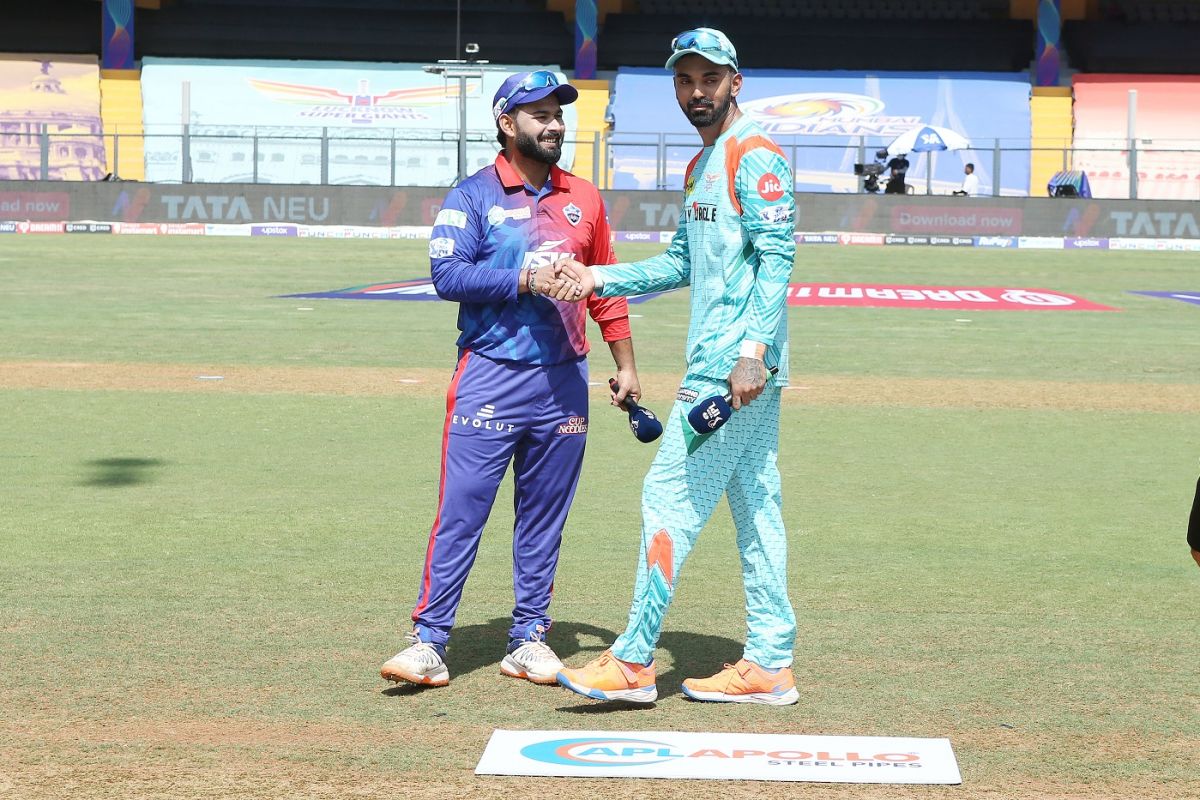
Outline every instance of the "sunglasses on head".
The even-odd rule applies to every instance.
[[[529,74],[516,85],[510,91],[496,106],[496,114],[507,112],[509,103],[520,93],[551,87],[555,87],[560,85],[558,78],[554,73],[546,70],[539,70]]]
[[[714,34],[707,31],[693,30],[681,34],[673,39],[671,46],[673,51],[677,51],[693,49],[700,50],[713,50],[726,52],[725,44]]]

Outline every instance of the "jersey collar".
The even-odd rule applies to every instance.
[[[497,154],[495,165],[498,176],[505,189],[524,188],[525,184],[523,180],[516,172],[502,152]],[[555,190],[564,190],[568,189],[567,173],[555,165],[551,165],[549,176],[550,186]]]

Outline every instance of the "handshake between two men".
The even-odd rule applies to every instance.
[[[527,272],[526,287],[530,294],[539,295],[558,300],[576,302],[584,300],[594,293],[596,286],[591,268],[574,259],[566,258],[547,266],[530,267]]]

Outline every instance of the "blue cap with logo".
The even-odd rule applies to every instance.
[[[735,71],[739,70],[736,49],[726,35],[717,29],[703,27],[687,31],[676,36],[671,43],[672,54],[665,64],[665,69],[671,69],[677,61],[685,55],[696,54],[718,65],[726,65],[732,67]]]
[[[556,74],[548,70],[538,70],[530,72],[520,73],[509,76],[502,84],[495,94],[493,102],[493,118],[498,119],[502,114],[509,113],[517,106],[538,101],[552,94],[556,96],[560,104],[565,105],[575,102],[578,97],[578,90],[569,84],[560,82]]]

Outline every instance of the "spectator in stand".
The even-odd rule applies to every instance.
[[[973,197],[978,195],[979,189],[979,181],[978,176],[974,174],[974,163],[967,163],[964,168],[964,179],[959,189],[951,193],[956,196],[966,196]]]

